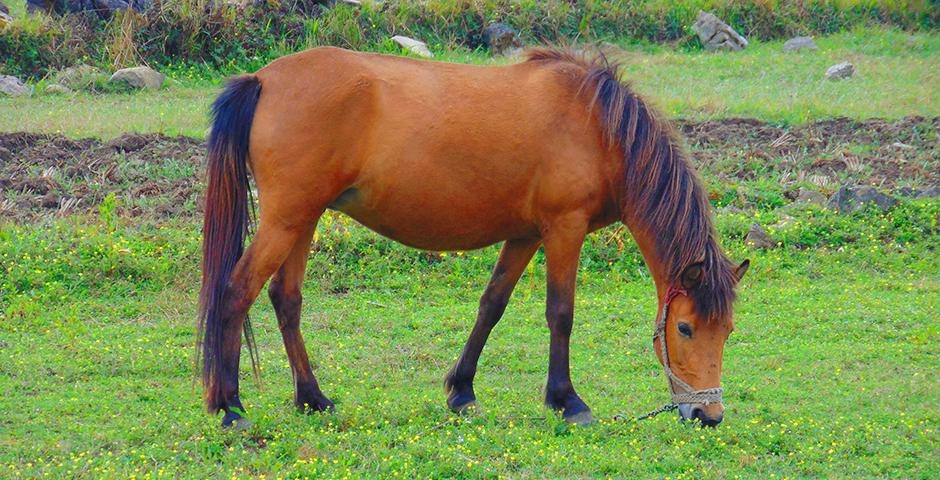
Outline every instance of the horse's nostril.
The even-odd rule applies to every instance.
[[[719,415],[716,417],[710,417],[705,414],[704,410],[700,409],[695,409],[693,412],[694,418],[699,419],[703,426],[710,427],[715,427],[720,424],[723,419],[723,415]]]

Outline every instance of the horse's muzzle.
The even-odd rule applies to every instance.
[[[686,403],[678,405],[678,412],[681,420],[692,421],[696,420],[700,421],[703,426],[710,427],[716,427],[723,419],[724,407],[720,404],[712,404],[707,406],[702,404],[693,404]]]

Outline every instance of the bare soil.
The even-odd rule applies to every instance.
[[[72,139],[58,135],[19,132],[0,135],[0,216],[17,220],[32,220],[45,216],[94,211],[111,192],[119,199],[119,213],[126,216],[156,219],[193,216],[201,211],[200,200],[203,185],[205,142],[194,138],[129,133],[106,142],[95,139]],[[880,185],[883,189],[940,185],[940,118],[908,117],[897,121],[836,119],[786,128],[751,119],[729,119],[699,122],[677,122],[677,128],[686,138],[696,162],[708,178],[749,180],[759,177],[775,178],[782,182],[806,182],[815,184],[823,191],[830,191],[845,183]]]

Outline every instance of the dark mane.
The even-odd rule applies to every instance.
[[[729,319],[734,298],[734,267],[719,247],[712,222],[706,193],[671,125],[658,117],[658,113],[619,79],[620,65],[609,62],[602,54],[592,59],[568,51],[552,49],[536,49],[528,52],[528,62],[562,62],[577,65],[585,71],[580,91],[591,96],[591,107],[600,107],[600,116],[609,145],[622,147],[624,154],[624,174],[626,185],[622,192],[621,209],[623,218],[644,225],[653,235],[657,259],[664,265],[671,284],[677,284],[681,274],[686,267],[697,262],[703,262],[704,277],[701,286],[689,292],[699,314],[709,320]]]

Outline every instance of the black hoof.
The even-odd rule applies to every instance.
[[[234,428],[237,430],[245,430],[250,428],[251,424],[250,420],[233,410],[226,411],[221,423],[221,426],[225,428]]]
[[[591,425],[596,423],[593,418],[593,413],[589,410],[584,410],[578,413],[574,413],[569,415],[566,411],[563,416],[564,420],[568,423],[580,426],[584,426]]]
[[[335,412],[335,404],[325,396],[320,396],[322,397],[295,402],[295,405],[300,412],[307,414],[327,412]]]
[[[594,422],[592,414],[589,407],[584,403],[576,393],[571,390],[568,394],[554,395],[550,393],[546,395],[546,406],[554,410],[563,412],[563,418],[569,423],[579,425],[587,425]]]
[[[459,414],[464,414],[477,409],[476,399],[472,389],[472,390],[459,392],[455,391],[451,391],[447,399],[448,408],[452,411]]]
[[[335,412],[335,404],[321,392],[316,384],[310,383],[299,385],[295,397],[295,405],[302,413]]]

